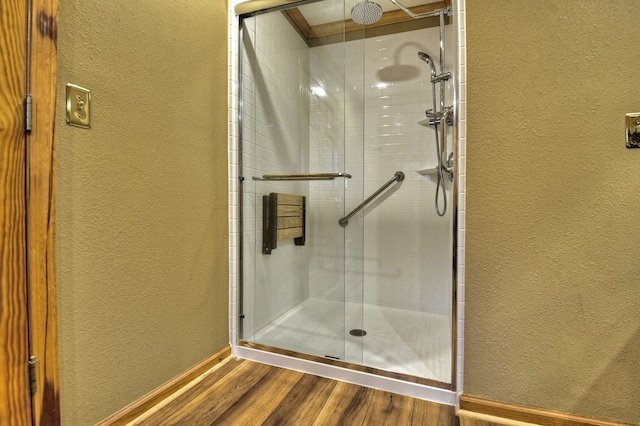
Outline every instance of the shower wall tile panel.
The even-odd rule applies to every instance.
[[[237,342],[238,328],[239,298],[233,298],[232,293],[239,294],[239,275],[237,271],[239,265],[238,256],[239,249],[238,244],[239,239],[238,230],[238,213],[236,208],[232,213],[232,206],[238,206],[238,189],[236,185],[239,176],[232,174],[232,167],[237,168],[239,158],[238,145],[239,144],[237,131],[228,133],[229,187],[229,267],[230,271],[229,278],[229,340],[234,346]],[[233,12],[235,0],[229,0],[228,30],[228,79],[229,83],[228,98],[228,118],[229,128],[238,129],[237,112],[238,114],[237,67],[238,51],[237,47],[238,37],[238,21]]]
[[[418,59],[417,51],[425,51],[434,58],[439,58],[439,36],[437,27],[420,30],[311,48],[311,83],[322,85],[329,96],[323,98],[312,96],[310,142],[310,163],[318,168],[340,166],[341,153],[338,144],[327,135],[327,129],[339,124],[340,119],[344,119],[344,170],[354,176],[345,183],[344,200],[334,192],[314,187],[311,191],[311,198],[322,202],[323,207],[315,212],[320,230],[334,229],[341,212],[343,201],[347,212],[391,178],[396,171],[405,172],[405,180],[397,190],[353,218],[345,229],[346,262],[344,266],[344,291],[340,291],[339,273],[327,280],[327,271],[312,260],[308,294],[315,297],[346,297],[346,301],[355,301],[448,314],[451,310],[451,267],[450,254],[452,249],[451,210],[443,219],[434,213],[435,184],[415,172],[436,165],[435,137],[433,129],[420,126],[416,123],[425,117],[425,110],[432,107],[432,86],[429,79],[429,66]],[[334,245],[323,247],[319,240],[315,252],[332,253],[339,247]],[[337,70],[345,69],[344,75],[335,72],[328,78],[325,63]],[[445,105],[452,105],[451,95]],[[447,92],[452,93],[451,84]]]
[[[244,41],[243,122],[243,171],[244,175],[243,236],[243,301],[245,318],[243,322],[244,339],[252,339],[255,332],[304,300],[308,298],[307,275],[309,246],[294,246],[293,240],[281,241],[271,255],[262,255],[262,196],[274,192],[309,196],[308,182],[262,182],[251,179],[266,174],[283,174],[306,173],[308,168],[309,142],[308,48],[281,14],[274,13],[247,20],[247,30]]]
[[[458,92],[458,116],[457,131],[459,164],[457,173],[458,177],[458,237],[460,241],[457,248],[457,324],[456,355],[455,388],[459,395],[463,390],[464,360],[464,325],[465,317],[464,313],[465,295],[465,260],[466,208],[466,123],[466,106],[467,102],[466,87],[466,9],[465,0],[455,0],[454,8],[457,12],[454,18],[458,29],[456,36],[458,55],[457,84]]]
[[[352,259],[345,258],[345,250],[350,241],[345,241],[344,230],[338,224],[338,219],[343,215],[345,203],[345,191],[357,178],[357,172],[346,170],[345,158],[363,155],[345,146],[344,141],[354,137],[354,130],[347,127],[345,121],[346,110],[354,107],[352,91],[345,80],[345,67],[351,66],[344,60],[349,57],[343,44],[338,44],[310,49],[311,86],[322,88],[324,93],[311,95],[310,136],[310,172],[347,172],[355,175],[351,180],[339,179],[329,182],[320,181],[313,184],[310,189],[310,198],[313,204],[308,210],[310,243],[312,248],[309,276],[309,296],[337,300],[344,300],[346,270],[353,269]]]

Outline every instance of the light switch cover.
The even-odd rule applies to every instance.
[[[68,124],[84,128],[90,128],[90,115],[91,93],[88,89],[68,83],[66,86],[66,120]]]

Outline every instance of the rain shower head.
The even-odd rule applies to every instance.
[[[378,4],[369,0],[365,0],[352,7],[351,16],[353,21],[358,24],[365,25],[371,24],[377,22],[382,16],[382,7]],[[451,8],[448,6],[443,9],[436,9],[428,12],[417,14],[397,0],[388,0],[411,17],[415,19],[440,15],[441,19],[441,25],[444,25],[442,20],[445,15],[451,13]]]
[[[382,7],[378,4],[369,0],[365,0],[361,2],[354,5],[351,11],[351,16],[353,21],[358,24],[364,25],[368,25],[377,22],[381,18],[382,14]]]
[[[436,77],[436,71],[435,67],[434,62],[430,56],[426,53],[422,52],[418,52],[418,57],[423,61],[429,64],[430,65],[431,77],[432,79]]]

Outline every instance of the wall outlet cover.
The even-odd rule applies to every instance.
[[[626,144],[627,148],[640,148],[640,113],[627,113],[626,116]]]

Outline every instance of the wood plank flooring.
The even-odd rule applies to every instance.
[[[250,425],[393,425],[458,426],[453,407],[378,390],[249,361],[230,358],[197,379],[171,399],[137,418],[129,425]]]

